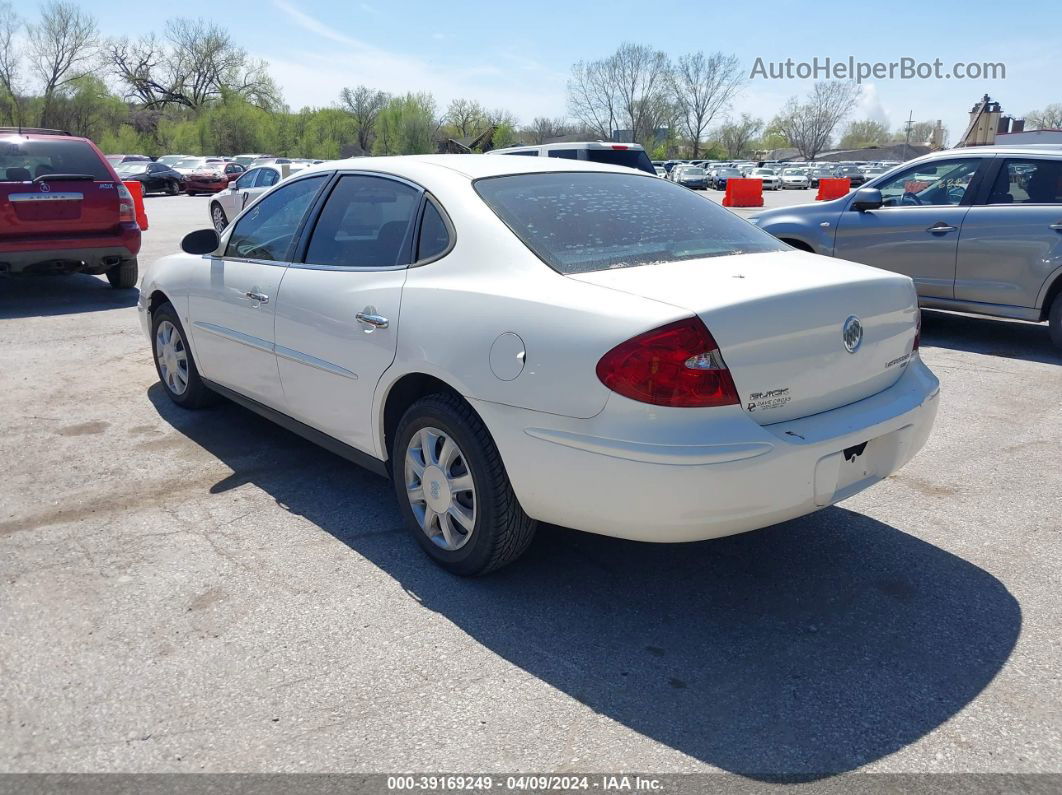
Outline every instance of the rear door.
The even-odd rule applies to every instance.
[[[834,256],[900,273],[912,277],[921,296],[953,299],[959,231],[972,202],[976,179],[991,158],[968,157],[933,161],[905,169],[877,186],[885,199],[885,205],[878,210],[860,211],[848,207],[840,216],[835,241]]]
[[[274,350],[274,315],[278,293],[295,237],[314,198],[327,179],[327,175],[319,174],[290,183],[264,199],[234,224],[221,256],[204,257],[203,269],[189,293],[189,314],[197,364],[204,377],[281,411],[285,409]]]
[[[972,207],[964,220],[958,247],[955,299],[966,301],[1036,309],[1041,289],[1049,276],[1062,266],[1062,158],[998,157],[996,171],[982,202]]]
[[[61,138],[53,140],[7,136],[0,138],[0,243],[35,238],[45,243],[48,237],[111,233],[118,226],[119,216],[117,182],[103,159],[88,142]]]
[[[375,388],[382,374],[393,362],[396,350],[402,290],[412,255],[415,223],[420,212],[423,191],[416,185],[383,175],[343,174],[335,183],[315,223],[301,257],[287,270],[277,306],[276,347],[281,380],[291,416],[371,455],[381,455],[374,447],[371,407]]]

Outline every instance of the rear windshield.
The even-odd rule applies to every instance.
[[[109,171],[102,158],[84,141],[58,140],[26,140],[19,138],[0,139],[0,181],[15,182],[28,181],[50,174],[68,174],[89,175],[99,181],[113,181],[114,177]]]
[[[644,171],[656,175],[652,163],[644,150],[624,150],[587,148],[586,153],[586,159],[593,162],[623,166]]]
[[[635,175],[574,172],[487,177],[473,183],[481,198],[539,258],[559,273],[572,274],[690,259],[787,250],[784,244],[715,203],[669,181]]]

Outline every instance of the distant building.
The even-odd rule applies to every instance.
[[[1008,136],[1024,134],[1024,119],[1016,119],[1010,116],[1005,116],[999,103],[994,101],[986,94],[970,111],[970,118],[967,129],[957,143],[956,147],[981,146],[988,146],[1003,142],[1000,138],[1007,135],[1006,143],[1020,143]]]

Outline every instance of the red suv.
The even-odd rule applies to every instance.
[[[136,221],[132,196],[98,148],[91,141],[59,131],[0,127],[0,273],[105,273],[114,288],[131,288],[136,286],[141,233]]]

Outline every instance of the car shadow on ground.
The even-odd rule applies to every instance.
[[[1051,343],[1047,324],[1018,321],[922,309],[922,340],[925,345],[1015,359],[1062,365],[1062,352]]]
[[[0,319],[51,316],[117,309],[135,306],[140,292],[136,289],[115,290],[104,278],[79,273],[67,275],[0,276]]]
[[[526,556],[509,567],[480,579],[457,579],[432,565],[401,526],[390,484],[229,403],[195,414],[173,407],[157,384],[147,392],[163,419],[234,470],[210,490],[215,494],[249,482],[271,495],[280,507],[309,520],[390,575],[423,605],[463,630],[473,640],[607,718],[692,757],[731,772],[764,780],[812,780],[854,769],[900,750],[942,724],[968,705],[1003,667],[1017,640],[1023,618],[1018,602],[996,578],[964,560],[872,518],[838,507],[754,533],[697,544],[653,546],[543,526]]]

